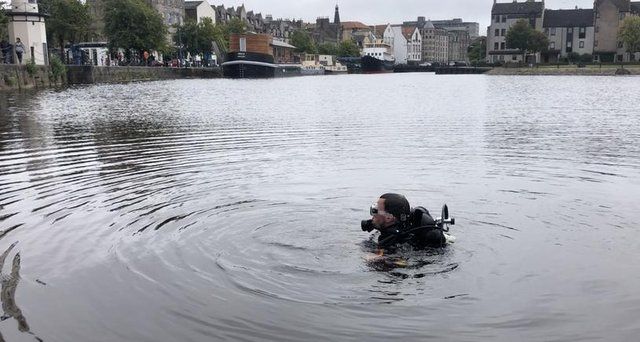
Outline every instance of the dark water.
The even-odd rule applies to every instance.
[[[640,231],[640,101],[637,78],[434,76],[429,73],[284,79],[261,81],[200,80],[100,86],[54,92],[0,95],[0,247],[2,316],[0,331],[5,341],[247,341],[368,340],[543,341],[633,341],[640,332]],[[389,191],[405,193],[413,205],[423,205],[435,212],[446,202],[459,223],[451,229],[458,242],[441,252],[400,251],[407,267],[383,267],[370,261],[369,235],[360,231],[359,224],[378,195]]]

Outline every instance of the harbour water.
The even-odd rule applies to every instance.
[[[190,80],[94,86],[33,93],[1,94],[0,107],[0,253],[3,318],[0,331],[5,341],[383,341],[388,340],[517,341],[630,341],[640,333],[640,265],[637,258],[640,247],[640,119],[636,77],[541,77],[441,76],[419,73],[252,80]],[[382,267],[371,259],[370,234],[360,231],[359,221],[367,218],[369,205],[385,192],[403,192],[413,205],[424,205],[435,215],[445,202],[458,223],[451,228],[458,241],[441,251],[399,251],[407,267]]]

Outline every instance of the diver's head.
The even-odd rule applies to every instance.
[[[370,213],[372,217],[372,224],[377,229],[382,229],[393,225],[397,223],[407,222],[410,215],[410,206],[408,200],[402,195],[390,193],[381,196],[376,203],[373,204],[370,210]]]

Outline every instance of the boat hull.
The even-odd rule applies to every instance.
[[[361,60],[361,68],[363,73],[388,73],[393,72],[394,68],[394,61],[383,61],[374,57],[368,56],[363,56]]]
[[[242,52],[238,52],[234,53],[228,53],[226,61],[222,64],[223,76],[227,78],[271,78],[275,77],[276,71],[276,66],[273,62],[273,57],[266,54]]]
[[[302,75],[300,65],[275,64],[272,56],[258,53],[239,52],[228,54],[227,61],[222,64],[223,76],[227,78],[243,79],[244,78],[266,78],[283,77],[298,76]]]

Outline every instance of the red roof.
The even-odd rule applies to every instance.
[[[370,27],[360,22],[356,21],[348,21],[346,22],[342,22],[341,24],[343,28],[343,29],[347,30],[356,29],[369,29]]]
[[[411,40],[412,37],[416,29],[416,27],[410,26],[403,26],[402,29],[402,33],[405,37],[407,40]]]

